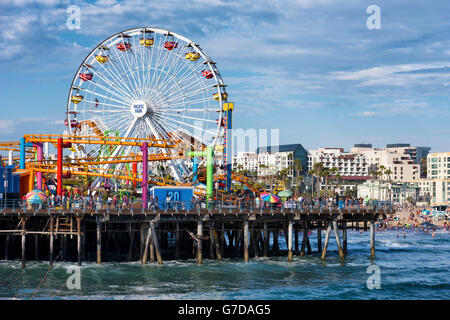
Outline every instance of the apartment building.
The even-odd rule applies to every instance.
[[[308,170],[312,169],[315,163],[320,162],[327,168],[332,168],[334,167],[338,169],[341,176],[369,176],[368,163],[366,158],[363,154],[351,153],[346,153],[343,148],[320,148],[316,150],[309,150],[308,159]]]
[[[344,152],[344,148],[320,148],[316,150],[308,150],[308,170],[313,169],[315,163],[322,163],[325,168],[337,168],[340,176],[337,189],[330,185],[328,186],[328,190],[333,190],[341,195],[344,195],[346,190],[352,190],[356,191],[356,186],[370,179],[371,179],[368,168],[368,162],[366,158],[363,154]],[[321,190],[325,190],[324,180],[320,185]]]
[[[258,176],[273,175],[286,168],[294,164],[294,160],[298,159],[302,164],[303,172],[306,172],[307,168],[307,152],[301,144],[291,144],[287,145],[273,146],[258,147],[256,152],[240,152],[235,156],[233,158],[233,169],[241,168],[243,170],[256,171]],[[289,176],[293,176],[295,171],[291,170],[290,169]]]
[[[394,182],[405,182],[416,181],[421,178],[421,169],[420,160],[430,151],[430,147],[412,147],[408,144],[389,144],[384,148],[372,148],[370,144],[363,147],[360,145],[355,145],[355,147],[351,148],[350,152],[364,155],[367,160],[369,173],[376,170],[382,165],[393,173],[388,177],[386,176],[381,178],[389,179]]]
[[[444,152],[442,153],[432,153],[428,154],[427,159],[427,178],[432,180],[437,179],[450,179],[450,152]]]

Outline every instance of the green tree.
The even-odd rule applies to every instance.
[[[316,178],[316,193],[318,197],[320,194],[320,180],[323,176],[323,172],[325,168],[322,162],[316,162],[313,166],[313,167],[309,172],[309,174]]]

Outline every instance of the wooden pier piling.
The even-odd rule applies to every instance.
[[[213,233],[213,229],[212,222],[209,227],[209,243],[208,247],[209,251],[209,257],[212,261],[215,257],[214,256],[214,242]]]
[[[22,231],[21,240],[21,267],[24,268],[25,268],[25,252],[26,246],[25,248],[26,242],[26,234],[25,230]]]
[[[34,234],[33,237],[34,247],[34,251],[35,261],[38,261],[39,259],[38,250],[39,246],[38,239],[38,234]]]
[[[217,231],[213,226],[212,231],[213,241],[214,243],[217,260],[221,261],[222,259],[221,245],[220,244],[218,235]]]
[[[347,223],[345,220],[342,227],[343,249],[344,256],[345,255],[347,255]]]
[[[267,222],[264,222],[263,229],[264,227],[263,236],[264,240],[263,251],[263,255],[264,257],[268,257],[269,239],[269,234]]]
[[[336,240],[336,242],[340,258],[343,259],[344,259],[344,255],[341,244],[340,239],[338,225],[336,220],[333,220],[333,227]]]
[[[163,262],[162,258],[159,244],[158,237],[155,226],[154,222],[150,222],[150,225],[152,233],[152,237],[153,241],[152,242],[158,263],[159,264],[163,264]]]
[[[371,221],[370,224],[370,238],[371,256],[370,254],[372,260],[373,259],[375,258],[375,221]]]
[[[5,255],[5,260],[8,260],[9,254],[9,248],[10,236],[11,235],[7,234],[5,240],[5,252],[4,257]]]
[[[101,252],[102,248],[101,243],[102,238],[101,235],[101,224],[100,217],[97,217],[96,224],[96,235],[97,239],[96,243],[97,245],[97,249],[96,254],[97,252],[97,258],[96,260],[97,264],[101,264]]]
[[[321,232],[322,230],[320,225],[317,230],[317,245],[319,254],[321,251],[322,253],[322,237]]]
[[[180,231],[179,224],[177,221],[176,225],[175,240],[175,259],[179,259],[180,257]]]
[[[291,219],[288,224],[288,261],[291,262],[293,261],[293,250],[292,252],[293,246],[293,222]]]
[[[202,258],[202,253],[203,249],[202,244],[203,230],[203,223],[202,219],[199,219],[197,223],[197,260],[198,264],[202,264],[203,256]]]
[[[82,257],[81,242],[82,233],[81,230],[81,218],[76,217],[78,218],[76,219],[77,223],[77,250],[78,260],[77,262],[78,266],[81,266]]]
[[[275,255],[279,255],[279,245],[278,241],[279,229],[276,229],[272,231],[272,232],[273,239],[272,250]]]
[[[244,221],[244,262],[248,262],[249,260],[249,224],[248,220],[246,221]]]
[[[325,259],[327,250],[328,244],[332,229],[332,223],[330,222],[328,222],[328,226],[326,232],[324,243],[324,246],[322,250],[321,259],[323,260]]]
[[[300,251],[299,256],[303,256],[305,252],[305,249],[309,240],[309,238],[307,226],[306,221],[304,226],[303,233],[303,237]],[[309,249],[310,251],[310,248]]]
[[[141,259],[142,264],[146,264],[147,262],[147,256],[149,248],[150,240],[152,236],[152,231],[150,225],[149,225],[145,242],[145,245],[142,257],[142,261]]]
[[[52,215],[50,218],[50,228],[49,247],[49,263],[51,268],[53,267],[54,251],[54,218]]]

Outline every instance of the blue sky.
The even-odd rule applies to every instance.
[[[417,146],[431,146],[433,152],[450,151],[450,107],[449,103],[450,75],[450,2],[446,0],[424,1],[390,0],[276,0],[240,1],[202,0],[181,1],[175,0],[100,0],[96,1],[56,0],[2,0],[0,6],[0,40],[3,45],[0,55],[1,76],[0,140],[16,140],[25,133],[60,133],[64,128],[65,107],[71,80],[79,65],[92,48],[109,36],[125,29],[140,26],[162,27],[181,34],[197,42],[216,62],[228,87],[230,100],[235,101],[234,128],[279,128],[281,143],[302,143],[306,148],[329,147],[343,147],[348,150],[354,143],[369,142],[380,147],[390,143],[405,142]],[[381,10],[381,30],[369,30],[366,25],[368,5],[378,5]],[[81,30],[68,30],[66,7],[77,4],[81,10]]]

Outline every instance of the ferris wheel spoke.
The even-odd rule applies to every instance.
[[[186,92],[181,91],[175,96],[169,97],[171,98],[166,97],[163,99],[159,99],[158,103],[166,106],[166,108],[170,109],[174,106],[180,101],[184,102],[194,100],[191,98],[202,97],[203,99],[207,99],[214,100],[214,98],[212,95],[205,97],[205,93],[208,93],[207,89],[205,90],[204,88],[200,88],[195,91],[191,92],[186,91]]]
[[[120,101],[110,97],[100,94],[97,92],[92,91],[88,89],[82,89],[84,88],[80,89],[86,92],[90,93],[94,96],[98,96],[103,98],[106,99],[116,102],[120,104],[121,104],[125,101]]]
[[[211,101],[215,101],[213,97],[205,97],[207,98],[202,98],[194,100],[189,100],[189,105],[194,105],[194,104],[206,102]],[[181,102],[173,103],[171,103],[170,108],[168,107],[165,109],[173,109],[173,108],[185,105],[187,104],[182,101]]]
[[[137,97],[140,99],[142,99],[142,94],[141,89],[135,78],[134,73],[135,72],[132,72],[133,68],[131,66],[130,60],[129,58],[131,54],[128,52],[123,52],[121,51],[120,53],[126,66],[127,66],[127,72],[128,70],[127,76],[132,79],[134,87],[135,88],[137,93]],[[131,74],[131,78],[130,76]]]
[[[155,88],[154,93],[158,91],[159,83],[163,74],[163,72],[162,71],[166,69],[166,66],[170,56],[170,52],[169,54],[166,54],[161,66],[161,72],[159,72],[159,73],[155,81],[156,81],[153,87]],[[150,101],[152,98],[152,96],[150,96]],[[167,73],[167,70],[166,71]]]
[[[180,60],[183,61],[183,57],[179,54],[180,51],[182,46],[180,44],[176,53],[172,49],[168,55],[166,56],[170,56],[171,62],[172,62],[167,69],[163,78],[160,77],[158,83],[154,92],[162,92],[161,88],[164,84],[167,78],[171,76],[173,71],[173,74],[177,74],[178,69],[175,68],[179,66],[177,65],[183,65],[179,63]],[[177,70],[174,73],[173,70]],[[169,61],[169,58],[166,60]]]
[[[136,76],[137,82],[141,96],[141,100],[144,96],[144,87],[141,78],[139,70],[140,66],[138,63],[137,55],[141,50],[140,45],[139,47],[136,43],[136,37],[134,36],[132,37],[133,41],[133,46],[131,50],[130,51],[131,54],[128,55],[130,65],[131,65],[135,66],[136,70]],[[139,40],[138,43],[139,45]]]
[[[114,56],[111,56],[111,63],[106,65],[102,64],[103,69],[111,75],[115,80],[121,84],[122,89],[129,92],[128,97],[129,95],[132,100],[133,88],[130,82],[126,83],[123,78],[124,78],[121,74],[120,70],[117,69],[121,67],[118,63],[114,63],[117,61]],[[122,69],[122,74],[126,74],[126,70]]]
[[[111,113],[122,113],[124,109],[125,110],[129,108],[127,108],[122,106],[105,103],[92,101],[86,101],[87,103],[91,103],[95,104],[96,103],[99,105],[111,106],[122,109],[120,110],[109,110],[106,112]],[[89,110],[89,112],[94,113],[103,113],[106,111],[104,110]]]
[[[213,91],[214,90],[208,89],[202,86],[194,91],[189,91],[189,90],[194,89],[202,82],[197,81],[183,87],[178,88],[178,89],[169,95],[164,98],[163,102],[161,98],[158,102],[172,103],[176,102],[181,99],[182,100],[188,99],[199,95],[202,93],[208,93],[208,91],[211,91],[211,96]]]
[[[201,67],[201,63],[196,67],[191,66],[188,62],[183,59],[183,57],[180,57],[181,63],[179,63],[180,66],[186,68],[180,68],[174,73],[173,78],[178,78],[179,80],[175,82],[171,83],[170,83],[169,79],[163,83],[162,84],[159,88],[160,91],[166,91],[170,92],[175,85],[180,83],[184,83],[184,81],[190,81],[188,80],[194,77],[195,78],[196,77],[198,69]],[[181,71],[185,71],[184,72],[180,74]]]
[[[205,140],[203,137],[199,137],[196,133],[201,133],[196,131],[192,132],[170,122],[164,119],[160,119],[159,121],[166,127],[174,131],[171,132],[173,132],[182,131],[195,139],[201,143],[205,144],[204,143],[204,139]],[[183,140],[187,141],[186,139]]]
[[[146,92],[145,73],[145,68],[146,54],[147,52],[146,47],[142,46],[141,46],[139,50],[135,51],[138,53],[139,51],[140,57],[140,66],[142,70],[142,76],[140,72],[139,73],[139,78],[141,78],[141,85],[143,92],[143,97],[146,98]]]
[[[127,74],[129,78],[130,74],[133,81],[134,87],[138,93],[137,97],[141,99],[142,97],[141,87],[135,77],[134,74],[132,66],[132,57],[134,54],[133,49],[134,51],[134,47],[132,46],[130,50],[126,51],[120,51],[120,54],[127,67]]]
[[[173,160],[169,160],[170,167],[172,171],[172,172],[178,181],[184,182],[184,178],[183,177]],[[155,128],[148,117],[145,117],[145,120],[148,126],[152,132],[156,139],[160,139],[160,135],[158,131]],[[167,149],[163,149],[167,152],[169,151]]]
[[[164,63],[165,59],[163,57],[163,61],[161,61],[161,56],[168,51],[163,48],[163,47],[161,42],[165,43],[168,39],[168,32],[165,36],[164,41],[162,41],[162,37],[158,37],[160,38],[160,43],[159,41],[157,60],[156,58],[154,69],[155,71],[153,76],[150,85],[151,88],[155,88],[157,84],[157,80],[162,72],[162,66]],[[167,54],[164,54],[165,57],[167,57]]]
[[[156,51],[155,46],[151,46],[147,52],[148,56],[150,56],[150,59],[147,58],[148,61],[149,59],[149,64],[147,68],[147,72],[145,73],[144,80],[144,86],[145,98],[148,99],[150,84],[151,77],[151,73],[153,62],[153,53]],[[156,38],[155,36],[154,41],[155,43]]]
[[[117,69],[115,61],[116,62],[114,55],[110,55],[110,63],[105,64],[105,63],[100,64],[103,70],[109,74],[112,79],[114,79],[114,82],[126,92],[130,92],[131,94],[132,88],[132,87],[126,84],[122,77],[120,71]],[[108,56],[103,49],[102,50],[103,54],[107,56]],[[124,69],[122,73],[123,73],[127,72]],[[131,98],[130,94],[128,94],[130,97]],[[118,63],[117,66],[119,67]]]
[[[123,137],[124,138],[128,138],[136,123],[137,119],[135,118],[129,126],[128,129]],[[120,145],[116,147],[111,155],[111,159],[112,158],[116,157],[123,147],[123,145]],[[105,164],[100,167],[102,170],[106,170],[110,168],[111,168],[111,164]],[[96,187],[95,185],[94,188]]]
[[[161,111],[157,113],[160,114],[171,116],[179,117],[187,119],[195,120],[200,121],[204,121],[212,123],[216,123],[216,121],[214,120],[206,119],[202,118],[198,118],[184,115],[179,113],[175,113],[167,111]]]
[[[181,125],[188,126],[196,130],[201,130],[210,134],[214,135],[215,133],[210,131],[206,129],[204,129],[198,126],[196,126],[186,122],[182,122],[178,120],[171,118],[170,117],[166,115],[166,116],[159,115],[159,116],[167,121],[169,121],[177,123]]]
[[[171,112],[184,112],[188,113],[193,112],[206,112],[211,113],[209,112],[220,113],[221,111],[222,110],[215,108],[197,108],[199,109],[192,108],[188,109],[184,108],[180,109],[167,109]]]
[[[129,120],[125,118],[118,118],[118,117],[114,115],[109,115],[111,116],[104,116],[101,118],[103,122],[107,121],[108,123],[108,127],[104,128],[107,129],[104,131],[107,131],[116,130],[120,132],[124,132],[126,130],[127,124]],[[116,129],[111,129],[114,128]]]
[[[120,84],[114,81],[112,81],[106,78],[106,76],[99,72],[95,71],[92,69],[90,69],[93,73],[111,87],[114,88],[122,94],[122,97],[127,97],[129,102],[130,100],[131,102],[131,96],[125,91],[121,88]]]
[[[191,74],[189,78],[186,79],[186,81],[180,81],[176,83],[179,87],[174,90],[171,90],[175,88],[175,83],[169,88],[164,91],[168,91],[171,93],[165,97],[168,99],[178,94],[184,90],[188,87],[195,86],[199,84],[202,84],[202,90],[206,89],[207,90],[204,85],[204,79],[203,79],[195,74]],[[213,91],[212,89],[209,90]]]
[[[125,98],[124,97],[113,92],[96,83],[91,81],[90,84],[91,84],[98,87],[103,89],[108,93],[116,98],[121,99],[122,99],[122,103],[121,107],[128,106],[130,102]],[[106,105],[106,103],[102,103],[98,101],[94,101],[82,100],[86,102],[91,102],[95,105],[96,104],[102,104]],[[85,90],[87,92],[91,92],[86,90]],[[114,106],[116,105],[110,104]]]
[[[184,61],[183,60],[184,64],[183,66],[187,66],[187,68],[182,69],[177,72],[175,76],[180,80],[178,82],[182,83],[186,81],[192,77],[192,75],[197,75],[195,74],[200,73],[199,70],[202,66],[202,64],[198,64],[195,68],[188,63],[188,61]],[[168,90],[172,89],[169,86]],[[183,71],[184,72],[180,74],[181,71]]]
[[[136,98],[140,97],[139,96],[139,92],[137,90],[136,86],[135,86],[130,78],[129,70],[125,67],[124,62],[126,65],[126,61],[123,62],[124,58],[124,53],[120,51],[121,52],[114,55],[114,59],[115,63],[117,60],[117,67],[120,67],[122,71],[123,77],[123,78],[127,80],[128,86],[133,93]],[[119,56],[120,53],[120,58]]]
[[[151,84],[153,80],[154,75],[152,75],[153,63],[156,63],[156,59],[158,58],[158,54],[159,52],[157,51],[156,46],[152,46],[149,51],[150,51],[150,60],[146,75],[145,76],[145,98],[148,99],[150,92],[151,88]],[[161,37],[159,37],[159,42],[158,46],[162,45],[161,44]],[[153,55],[155,52],[155,59],[153,59]],[[156,45],[156,36],[154,40],[154,41]]]

